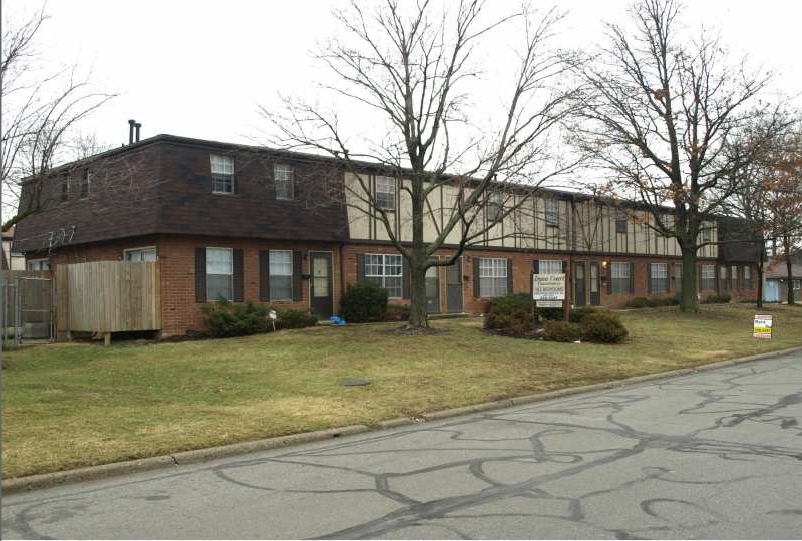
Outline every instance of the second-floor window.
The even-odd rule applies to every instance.
[[[87,198],[90,191],[91,175],[88,169],[83,171],[83,174],[81,179],[80,188],[80,199]]]
[[[276,199],[290,200],[294,199],[294,182],[293,171],[290,166],[278,164],[274,166],[274,179],[276,195]]]
[[[705,224],[702,224],[700,233],[701,237],[701,242],[707,243],[712,241],[712,231],[709,225]]]
[[[61,180],[61,185],[60,202],[64,202],[68,201],[69,197],[70,189],[70,179],[69,175],[65,174]]]
[[[650,263],[650,292],[658,294],[668,292],[669,286],[668,263]]]
[[[545,222],[546,226],[554,227],[558,227],[559,223],[559,214],[558,201],[555,199],[545,199]]]
[[[627,262],[610,262],[610,291],[614,294],[625,294],[632,293],[631,286],[631,272],[632,270],[631,263]]]
[[[711,264],[706,264],[701,266],[701,289],[705,291],[711,291],[715,290],[715,266]]]
[[[493,223],[499,221],[503,213],[503,201],[502,194],[495,192],[489,193],[487,204],[487,218],[488,222]]]
[[[212,193],[225,193],[230,194],[234,192],[234,161],[231,157],[211,154],[210,157],[212,188]]]
[[[375,183],[375,199],[377,207],[386,211],[394,211],[396,207],[396,181],[393,177],[377,176]]]
[[[616,233],[627,233],[627,216],[626,212],[622,210],[618,210],[616,213],[615,227]]]

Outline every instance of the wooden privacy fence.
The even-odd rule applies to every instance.
[[[56,288],[57,332],[90,332],[104,334],[108,341],[111,332],[129,331],[158,330],[161,326],[160,295],[160,275],[159,262],[100,261],[87,263],[58,265],[55,270]]]

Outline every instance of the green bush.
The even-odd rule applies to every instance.
[[[213,337],[229,337],[253,334],[270,330],[268,314],[269,308],[249,302],[243,303],[233,303],[225,299],[221,299],[204,305],[202,311],[209,335]]]
[[[654,307],[675,305],[679,304],[679,300],[675,297],[636,297],[626,302],[625,307],[632,308],[637,308]]]
[[[706,297],[703,302],[705,304],[710,304],[729,303],[731,300],[731,295],[726,293],[720,295],[714,294]]]
[[[539,322],[548,321],[558,321],[563,319],[563,308],[535,308],[535,317]]]
[[[389,304],[387,307],[387,309],[384,320],[387,321],[407,321],[410,316],[410,309],[409,305]]]
[[[534,321],[531,310],[531,302],[527,294],[513,294],[491,299],[484,317],[484,325],[486,329],[513,336],[523,336],[534,332]]]
[[[341,315],[346,322],[355,323],[377,321],[383,321],[387,312],[388,302],[387,291],[373,282],[366,281],[349,286],[340,301]]]
[[[575,323],[581,323],[584,319],[586,317],[591,314],[598,313],[601,309],[594,306],[580,306],[572,309],[569,314],[569,321]]]
[[[624,340],[628,336],[628,332],[621,322],[619,317],[615,314],[609,311],[598,311],[598,312],[590,314],[583,318],[580,324],[582,339],[590,342],[613,343],[618,343]]]
[[[573,342],[582,338],[582,330],[580,325],[572,322],[558,321],[545,321],[543,329],[543,338],[548,341],[565,342]]]
[[[318,321],[318,317],[308,311],[291,309],[281,309],[277,311],[276,329],[290,329],[307,327],[316,325]]]

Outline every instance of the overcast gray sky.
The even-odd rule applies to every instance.
[[[46,8],[50,16],[39,37],[44,63],[55,65],[77,62],[92,69],[92,80],[98,87],[122,94],[83,123],[83,132],[95,132],[100,140],[115,146],[127,141],[127,118],[134,118],[143,123],[142,137],[163,133],[233,142],[249,142],[266,124],[256,113],[257,104],[275,104],[277,92],[314,96],[313,84],[326,75],[309,55],[319,40],[337,32],[330,8],[338,2],[305,0],[283,1],[215,1],[145,0],[112,2],[105,0],[51,0]],[[700,23],[721,31],[725,42],[735,54],[748,53],[753,62],[770,66],[782,74],[777,80],[778,89],[792,95],[802,91],[802,70],[799,59],[799,22],[802,18],[802,2],[795,0],[707,0],[687,3],[684,20],[692,26]],[[624,18],[628,0],[575,0],[556,3],[570,12],[561,29],[560,46],[587,47],[602,40],[602,21]],[[42,2],[3,1],[4,17],[18,18],[39,8]],[[489,3],[491,9],[501,12],[515,9],[521,2],[496,0]],[[482,52],[494,63],[504,63],[507,50]],[[546,7],[552,3],[535,2]]]

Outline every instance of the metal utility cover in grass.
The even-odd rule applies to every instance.
[[[339,381],[339,385],[344,386],[365,386],[370,385],[371,382],[369,380],[353,378],[344,378]]]

